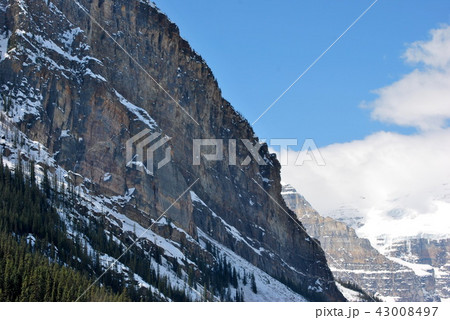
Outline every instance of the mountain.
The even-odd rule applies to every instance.
[[[450,298],[450,262],[448,257],[450,250],[450,239],[437,237],[430,235],[422,235],[419,237],[395,237],[379,236],[377,246],[382,253],[392,260],[402,264],[413,269],[416,273],[424,278],[433,277],[433,286],[431,290],[442,301],[448,301]]]
[[[75,258],[53,257],[53,261],[82,269],[93,278],[101,277],[98,283],[111,287],[114,293],[134,290],[134,300],[144,299],[162,301],[208,300],[265,301],[345,301],[337,287],[321,247],[312,241],[283,201],[280,182],[280,165],[264,143],[260,148],[252,149],[259,141],[250,125],[222,96],[216,80],[206,63],[180,35],[177,27],[149,1],[101,0],[64,1],[60,0],[0,0],[0,69],[1,151],[4,163],[15,172],[22,170],[28,175],[35,171],[36,179],[61,219],[71,250],[86,264],[80,265]],[[195,141],[214,138],[223,141],[215,150],[224,152],[226,161],[209,161],[207,157],[193,158]],[[62,252],[55,243],[48,243],[51,252]],[[151,164],[153,158],[159,161],[156,171]],[[39,235],[15,234],[20,238]],[[213,153],[214,149],[204,149],[202,153]],[[39,241],[48,241],[47,233]]]
[[[369,293],[387,301],[436,301],[448,299],[449,276],[448,271],[448,240],[412,239],[396,239],[392,241],[383,243],[385,249],[381,252],[372,246],[369,240],[359,237],[353,228],[342,222],[330,217],[322,217],[291,185],[284,185],[282,193],[287,205],[295,212],[309,234],[319,240],[321,245],[326,253],[329,264],[336,278],[346,282],[355,283]],[[353,219],[347,220],[353,223],[357,221],[352,214]]]

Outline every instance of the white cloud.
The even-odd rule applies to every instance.
[[[413,135],[405,135],[389,132],[378,132],[363,139],[345,143],[330,145],[320,149],[322,155],[327,166],[319,166],[312,162],[307,162],[302,166],[286,166],[282,168],[283,180],[297,188],[319,212],[326,215],[344,205],[355,208],[365,217],[366,225],[358,231],[364,235],[373,238],[384,233],[391,233],[402,236],[422,233],[450,233],[450,129],[447,124],[450,117],[450,26],[431,31],[430,41],[413,43],[406,51],[405,56],[406,61],[423,65],[390,86],[377,90],[378,98],[366,105],[373,109],[372,115],[375,119],[404,126],[412,126],[419,129],[418,133]],[[295,156],[291,151],[290,163],[294,164]]]
[[[282,168],[283,181],[292,185],[307,198],[318,211],[325,215],[329,214],[343,205],[356,208],[367,220],[367,226],[375,234],[382,234],[390,226],[397,221],[407,233],[412,234],[419,232],[417,228],[413,230],[412,225],[406,226],[404,221],[415,219],[422,215],[436,214],[439,208],[437,200],[450,202],[444,195],[450,195],[450,176],[450,129],[410,136],[386,132],[379,132],[364,139],[343,144],[335,144],[319,149],[327,166],[319,166],[313,161],[305,162],[303,166],[286,166]],[[449,226],[450,212],[448,212],[446,221],[430,221],[430,227],[419,231],[429,233],[442,232],[444,226],[449,234]],[[293,164],[296,155],[291,151],[289,164]],[[381,225],[380,221],[389,222],[389,225]]]
[[[441,29],[431,30],[431,40],[425,42],[421,41],[413,43],[407,50],[404,56],[407,62],[424,64],[422,66],[393,84],[375,91],[380,96],[375,101],[368,103],[363,103],[363,106],[373,109],[372,117],[377,120],[400,125],[415,127],[423,131],[443,128],[450,118],[450,25]]]
[[[409,62],[414,63],[423,63],[426,65],[436,68],[448,68],[450,64],[450,26],[445,26],[439,29],[430,30],[431,37],[432,37],[431,41],[418,41],[411,44],[404,54],[405,59]]]

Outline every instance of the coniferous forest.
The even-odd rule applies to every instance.
[[[30,176],[25,178],[21,166],[17,166],[14,174],[0,161],[0,301],[75,301],[94,280],[82,267],[82,262],[74,257],[82,256],[79,246],[67,238],[64,225],[56,211],[50,204],[44,191],[48,186],[48,181],[44,179],[42,186],[38,186],[35,179],[34,164],[30,170]],[[106,287],[93,286],[80,300],[85,301],[127,301],[131,299],[124,290],[120,292]]]
[[[151,251],[151,255],[146,254],[142,249],[135,247],[122,256],[123,247],[114,241],[111,233],[106,232],[101,219],[91,218],[88,223],[72,222],[73,230],[68,230],[57,209],[72,210],[76,201],[74,192],[58,192],[57,184],[51,182],[45,169],[40,183],[37,182],[34,162],[28,162],[25,169],[20,161],[12,171],[0,159],[0,301],[77,301],[155,301],[163,301],[167,299],[174,301],[190,301],[185,290],[173,287],[167,277],[162,275],[150,265],[151,259],[161,265],[161,254],[158,247]],[[200,257],[190,257],[198,266],[200,274],[188,267],[186,283],[195,290],[201,291],[203,301],[214,300],[212,293],[225,301],[244,301],[243,289],[239,288],[238,273],[227,260],[225,256],[221,256],[215,247],[207,245],[217,263],[209,265]],[[155,294],[148,288],[139,286],[123,273],[119,272],[113,268],[104,274],[100,281],[91,287],[90,286],[105,269],[100,262],[99,253],[105,253],[112,257],[121,256],[120,261],[161,293],[163,297]],[[253,274],[244,275],[242,281],[244,286],[248,283],[254,292],[257,290]],[[84,235],[92,249],[87,248],[86,242],[77,237],[68,237],[68,233]],[[178,274],[182,271],[175,259],[172,270]],[[230,293],[232,288],[236,289],[234,294]],[[201,283],[203,288],[198,287],[196,283]]]

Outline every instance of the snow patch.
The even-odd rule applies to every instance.
[[[60,138],[71,137],[70,132],[70,130],[62,130],[60,137]]]
[[[142,122],[150,128],[148,129],[155,129],[158,127],[156,121],[149,115],[147,111],[131,103],[115,90],[114,91],[115,93],[121,103],[131,112],[135,115],[137,119],[136,120]]]
[[[10,57],[7,52],[8,50],[8,44],[11,34],[8,30],[6,33],[2,34],[0,34],[0,62],[6,59],[9,59]]]
[[[42,96],[38,89],[30,87],[26,78],[23,78],[19,86],[16,86],[13,91],[6,85],[1,86],[0,103],[0,110],[3,111],[8,110],[4,113],[16,123],[22,121],[26,115],[32,115],[39,117],[42,106]]]
[[[412,270],[417,276],[422,277],[432,276],[433,274],[433,267],[429,265],[423,264],[419,264],[407,262],[399,258],[387,256],[385,256],[389,259]]]
[[[360,294],[359,292],[352,290],[341,285],[340,283],[336,282],[336,285],[339,290],[349,302],[362,302],[366,300],[361,299]]]
[[[263,301],[272,302],[306,302],[307,300],[302,296],[296,293],[280,282],[239,256],[210,237],[204,232],[201,229],[197,228],[197,232],[199,237],[202,241],[205,249],[208,241],[221,251],[227,258],[227,261],[231,263],[236,269],[242,279],[245,271],[248,274],[254,274],[257,290],[256,295],[251,289],[250,283],[243,287],[245,301],[251,302],[254,301],[265,302]],[[240,287],[244,284],[240,283]]]

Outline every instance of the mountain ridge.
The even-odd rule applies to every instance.
[[[13,1],[1,0],[2,38],[8,39],[6,51],[2,53],[0,82],[2,115],[10,129],[4,130],[5,146],[2,150],[3,156],[13,165],[18,158],[40,157],[39,170],[46,169],[55,181],[53,187],[76,190],[79,198],[76,212],[65,214],[67,220],[104,219],[108,232],[124,244],[137,241],[140,232],[152,227],[140,246],[150,252],[149,259],[159,258],[153,268],[167,269],[167,277],[180,288],[185,281],[183,275],[192,274],[193,283],[205,289],[210,299],[221,299],[229,292],[238,295],[241,289],[252,300],[272,300],[277,298],[269,289],[263,294],[251,293],[243,282],[246,268],[238,267],[239,289],[216,283],[218,272],[225,272],[219,262],[226,256],[242,265],[247,261],[261,290],[275,283],[287,299],[310,300],[341,301],[346,300],[336,287],[322,250],[316,243],[304,240],[310,237],[277,207],[284,206],[281,192],[279,163],[264,144],[258,151],[265,165],[255,164],[230,166],[225,162],[202,162],[198,167],[189,163],[193,153],[192,139],[219,138],[225,141],[247,139],[253,144],[259,143],[251,126],[222,96],[216,80],[204,61],[179,34],[178,28],[153,6],[141,1]],[[171,161],[150,176],[135,167],[128,167],[125,152],[126,142],[144,130],[170,137]],[[236,150],[239,161],[249,156],[246,146],[238,142]],[[32,154],[14,146],[14,136],[20,136],[23,143],[31,148]],[[191,190],[201,202],[183,195]],[[164,150],[156,150],[154,157],[165,158]],[[170,211],[165,220],[157,220],[168,207]],[[215,256],[211,250],[213,243],[221,254]],[[199,299],[198,294],[191,292],[193,299]],[[224,154],[229,158],[228,149],[224,147]],[[285,206],[287,213],[295,215]]]

